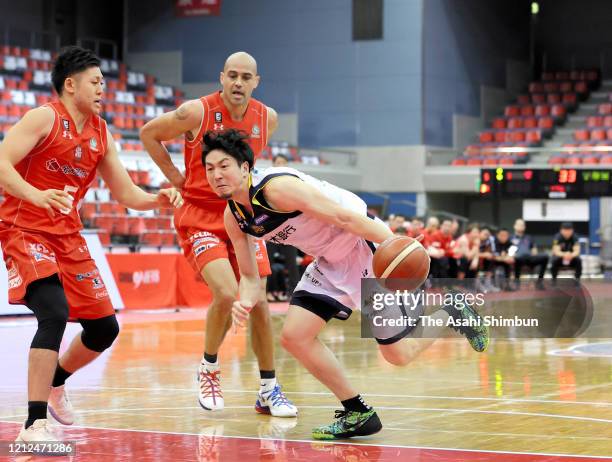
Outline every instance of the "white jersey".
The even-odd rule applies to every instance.
[[[299,211],[291,212],[281,212],[273,210],[267,203],[262,193],[263,186],[278,176],[295,176],[315,188],[329,199],[346,208],[361,214],[367,217],[367,207],[364,201],[351,192],[288,167],[272,167],[267,169],[256,169],[251,172],[249,196],[253,210],[253,216],[238,203],[230,200],[229,205],[242,231],[278,244],[291,245],[301,250],[306,254],[332,262],[344,259],[354,249],[357,242],[363,239],[346,229],[329,224]]]

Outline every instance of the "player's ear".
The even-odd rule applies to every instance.
[[[257,88],[260,82],[260,76],[258,75],[257,74],[254,78],[254,85],[253,89]]]
[[[220,73],[219,82],[220,82],[222,86],[223,84],[224,79],[225,75],[224,77],[224,73],[222,70]]]
[[[75,93],[76,81],[75,77],[69,77],[65,79],[64,84],[64,92],[71,93],[69,94],[73,94]]]

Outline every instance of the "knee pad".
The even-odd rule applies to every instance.
[[[89,349],[96,352],[102,352],[111,346],[119,333],[119,326],[115,315],[111,315],[103,318],[91,320],[80,320],[83,330],[81,336],[81,340],[84,346]]]
[[[53,276],[35,281],[28,286],[25,298],[27,306],[36,316],[38,323],[38,328],[30,347],[58,351],[59,349],[69,315],[69,310],[67,301],[60,281],[56,274]]]

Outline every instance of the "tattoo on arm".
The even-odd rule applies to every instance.
[[[179,120],[183,120],[187,119],[188,115],[188,111],[184,106],[183,104],[176,109],[174,113],[175,117]]]

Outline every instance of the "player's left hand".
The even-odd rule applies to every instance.
[[[165,208],[174,207],[178,208],[182,206],[184,202],[182,197],[179,191],[175,188],[168,188],[166,189],[161,189],[157,195],[157,199],[160,206]]]
[[[249,314],[253,307],[248,305],[244,302],[240,301],[234,301],[232,308],[232,318],[234,326],[234,332],[237,332],[238,328],[246,326],[248,320]]]

